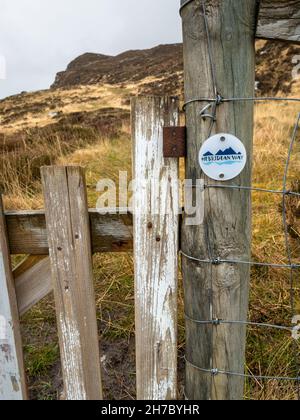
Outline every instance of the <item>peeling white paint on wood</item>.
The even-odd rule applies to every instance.
[[[138,98],[134,100],[132,109],[133,129],[133,159],[135,186],[133,203],[134,209],[134,246],[135,268],[136,327],[137,377],[137,399],[154,400],[177,399],[177,286],[178,264],[178,232],[179,228],[178,215],[179,190],[178,183],[178,159],[163,159],[163,126],[177,126],[179,121],[178,104],[174,98]]]
[[[65,372],[64,380],[68,385],[65,389],[65,398],[68,400],[87,400],[87,396],[84,384],[82,378],[84,377],[82,357],[82,351],[79,328],[78,327],[72,318],[65,318],[63,314],[60,314],[60,326],[63,338],[61,348],[62,358],[64,361],[64,374]]]
[[[14,336],[12,327],[13,323],[6,283],[6,275],[4,267],[4,256],[0,251],[0,289],[1,293],[0,302],[0,316],[5,319],[4,329],[6,336],[5,340],[0,338],[0,400],[22,400],[21,380],[18,367]]]
[[[47,167],[42,169],[42,176],[45,200],[45,205],[52,278],[52,284],[54,291],[64,384],[64,392],[67,400],[102,400],[102,393],[99,346],[95,300],[93,284],[92,255],[90,229],[90,222],[88,213],[84,169],[77,167]]]
[[[27,398],[21,338],[19,326],[19,322],[17,305],[12,273],[7,239],[6,235],[5,220],[0,196],[0,314],[2,325],[1,325],[0,348],[0,400],[23,400]]]

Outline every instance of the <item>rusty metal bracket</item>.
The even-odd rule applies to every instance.
[[[163,127],[163,144],[164,142],[163,153],[165,158],[178,158],[186,156],[186,127]]]

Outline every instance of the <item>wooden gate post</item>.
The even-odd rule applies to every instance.
[[[7,234],[5,217],[2,202],[1,193],[0,196],[0,400],[23,400],[27,399],[27,394],[25,374],[19,319],[19,313],[17,305],[16,293],[14,285]]]
[[[98,400],[102,398],[99,346],[93,279],[91,241],[84,171],[81,167],[45,167],[41,169],[43,185],[50,258],[57,317],[65,395],[67,400]]]
[[[136,337],[137,399],[142,400],[161,400],[176,399],[177,393],[177,292],[179,219],[178,214],[179,203],[178,176],[178,158],[163,159],[163,126],[177,126],[179,119],[178,102],[175,98],[141,97],[133,100],[132,106],[133,168],[135,185],[134,192],[134,248],[135,272]]]
[[[222,263],[218,265],[194,262],[183,256],[183,270],[187,319],[186,324],[186,397],[192,400],[238,400],[243,398],[243,377],[227,374],[212,374],[210,370],[215,369],[240,374],[244,374],[244,364],[246,327],[241,325],[223,325],[201,324],[194,321],[209,321],[216,319],[231,321],[247,321],[250,269],[250,265]],[[226,98],[254,97],[255,67],[255,55],[254,44],[256,16],[256,0],[225,1],[215,0],[199,1],[181,0],[181,4],[187,3],[182,10],[184,45],[185,85],[185,97],[187,101],[197,98],[215,98],[209,55],[208,40],[202,3],[206,3],[206,13],[211,42],[212,60],[216,75],[218,93]],[[199,259],[230,259],[245,261],[250,261],[251,226],[251,193],[247,191],[208,188],[205,194],[205,211],[204,222],[199,226],[189,226],[183,223],[182,240],[182,248],[185,253]],[[248,162],[246,167],[239,177],[222,185],[251,185],[251,173],[253,130],[253,102],[231,102],[219,105],[217,109],[217,120],[212,135],[220,132],[233,134],[242,140],[247,150]],[[194,180],[203,178],[206,185],[218,183],[205,177],[198,162],[198,156],[201,145],[208,138],[211,119],[202,119],[199,112],[209,103],[205,101],[189,104],[186,109],[188,150],[186,164],[186,178]]]

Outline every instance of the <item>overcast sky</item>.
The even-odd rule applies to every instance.
[[[179,0],[0,0],[0,98],[24,91],[47,89],[54,80],[56,72],[64,70],[70,61],[82,53],[89,52],[101,53],[114,55],[129,49],[139,49],[150,48],[159,44],[181,42],[181,24],[178,12],[179,6]],[[4,60],[6,64],[6,79],[2,80],[4,76]]]

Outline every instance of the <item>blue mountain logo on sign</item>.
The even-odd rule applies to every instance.
[[[235,152],[230,146],[230,148],[224,150],[224,151],[220,150],[215,154],[214,154],[209,151],[208,151],[204,154],[203,155],[202,160],[203,164],[208,165],[216,164],[219,165],[231,165],[243,163],[244,159],[244,155],[240,152]]]

